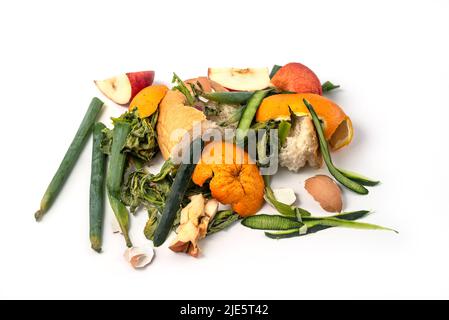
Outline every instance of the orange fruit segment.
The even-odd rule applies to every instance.
[[[309,115],[308,110],[303,101],[304,98],[312,105],[318,116],[323,123],[325,137],[333,150],[337,150],[350,143],[353,137],[353,129],[351,120],[338,105],[329,99],[317,94],[305,93],[303,94],[283,94],[273,95],[264,99],[261,104],[256,114],[256,122],[263,122],[273,120],[288,120],[291,118],[290,111],[297,116],[304,116]]]
[[[130,111],[137,107],[138,114],[140,118],[144,118],[148,117],[154,113],[157,109],[159,104],[164,97],[168,89],[165,85],[153,85],[147,87],[143,89],[134,97],[129,106]]]

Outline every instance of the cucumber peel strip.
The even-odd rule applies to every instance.
[[[301,232],[301,228],[297,228],[273,232],[265,232],[265,236],[274,239],[281,239],[301,236],[310,234],[330,228],[335,227],[339,227],[355,229],[372,230],[379,230],[390,231],[398,233],[396,230],[373,224],[353,221],[364,217],[370,213],[370,211],[364,210],[348,212],[332,216],[326,217],[307,217],[303,218],[304,228],[307,228],[305,233]]]
[[[280,215],[258,214],[253,216],[247,217],[242,220],[242,225],[249,228],[253,229],[262,230],[274,230],[279,231],[284,230],[299,229],[305,225],[303,223]]]

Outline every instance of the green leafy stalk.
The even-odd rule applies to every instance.
[[[317,225],[331,227],[340,227],[356,229],[373,230],[381,230],[392,231],[398,233],[397,231],[392,229],[373,224],[341,219],[333,217],[326,218],[316,218],[313,220],[303,222],[310,228]]]
[[[176,73],[173,73],[172,83],[176,83],[177,84],[173,89],[180,91],[186,98],[189,105],[191,106],[195,103],[195,99],[185,84],[181,79]]]
[[[39,210],[35,214],[36,221],[40,221],[49,209],[62,189],[64,184],[68,178],[75,165],[84,146],[95,122],[104,104],[99,98],[93,98],[75,135],[65,155],[51,181],[47,188],[41,201]]]
[[[297,207],[285,204],[276,200],[273,191],[270,186],[266,184],[264,197],[266,201],[276,209],[281,215],[292,218],[297,218],[299,214],[300,218],[311,216],[311,213],[304,209]]]
[[[121,186],[125,168],[126,158],[126,154],[122,151],[128,135],[131,130],[131,126],[128,122],[117,122],[113,130],[113,138],[110,158],[107,176],[107,188],[109,201],[112,209],[123,233],[127,246],[131,248],[132,244],[128,233],[129,225],[129,216],[128,211],[120,198]]]
[[[208,227],[208,230],[206,235],[208,236],[217,232],[224,230],[235,222],[240,219],[240,216],[236,213],[235,213],[231,210],[222,210],[224,211],[219,211],[214,217]]]
[[[283,203],[276,200],[272,188],[267,185],[266,184],[264,197],[266,201],[274,207],[280,214],[285,216],[290,217],[296,218],[296,214],[295,209],[294,207]]]
[[[335,85],[331,82],[330,81],[326,81],[326,82],[322,84],[322,89],[323,93],[325,93],[336,89],[340,87],[340,85]]]
[[[330,173],[343,185],[349,189],[355,192],[363,195],[368,194],[368,190],[360,184],[350,179],[344,175],[334,166],[331,158],[329,149],[327,141],[326,141],[321,123],[312,105],[305,99],[303,100],[310,113],[316,130],[318,135],[321,151],[325,162],[327,166]]]

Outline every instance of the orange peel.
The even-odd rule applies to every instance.
[[[222,204],[230,204],[233,210],[243,217],[249,216],[255,214],[261,207],[264,201],[263,197],[264,193],[264,182],[257,165],[252,161],[247,153],[242,149],[234,144],[220,141],[208,144],[203,151],[201,158],[194,171],[192,179],[195,184],[201,186],[210,179],[210,188],[212,196]]]
[[[167,93],[168,89],[165,85],[153,85],[147,87],[143,89],[134,97],[129,106],[130,111],[137,107],[138,114],[140,118],[144,118],[148,117],[154,113],[157,109],[161,101]]]
[[[290,111],[297,116],[309,116],[308,110],[302,99],[306,99],[313,106],[318,116],[323,123],[324,134],[326,139],[334,150],[340,149],[350,143],[353,137],[353,128],[351,120],[344,112],[341,107],[329,99],[317,94],[305,93],[303,94],[279,94],[268,97],[263,100],[256,114],[256,122],[263,122],[273,120],[288,120],[291,118]]]

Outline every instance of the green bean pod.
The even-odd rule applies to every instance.
[[[244,104],[251,98],[254,93],[255,92],[249,91],[232,91],[228,92],[217,92],[203,93],[200,95],[207,99],[213,101],[220,103],[229,104]]]
[[[47,188],[43,197],[40,203],[40,209],[35,214],[36,221],[40,221],[49,209],[57,197],[70,174],[85,144],[95,122],[104,104],[100,99],[94,97],[91,102],[87,111],[66,153],[50,183]]]
[[[90,235],[90,240],[92,249],[101,253],[104,213],[104,207],[105,173],[107,156],[101,151],[101,143],[103,136],[103,131],[106,127],[103,123],[97,122],[93,128],[93,143],[92,152],[91,169],[90,192],[89,213]]]
[[[258,108],[262,101],[272,89],[268,89],[266,90],[260,90],[255,92],[250,99],[243,113],[238,126],[236,133],[236,142],[242,142],[247,135],[250,127]]]

